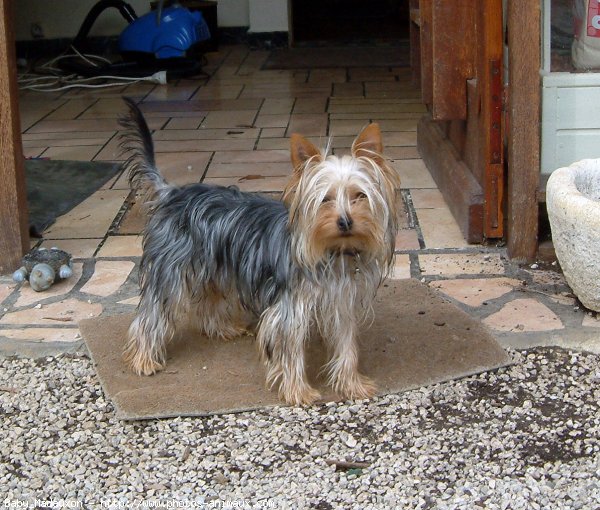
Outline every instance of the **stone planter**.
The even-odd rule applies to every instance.
[[[600,159],[590,159],[577,162],[569,166],[555,170],[548,180],[546,191],[546,202],[556,255],[569,285],[584,306],[595,311],[600,311]]]

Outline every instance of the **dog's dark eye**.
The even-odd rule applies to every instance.
[[[327,195],[322,199],[322,203],[326,203],[331,201],[332,200],[333,200],[331,196]]]
[[[362,192],[358,192],[354,197],[354,201],[363,199],[367,198],[365,193]]]

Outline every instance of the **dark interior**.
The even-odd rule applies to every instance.
[[[325,42],[356,42],[389,41],[408,38],[409,22],[409,0],[291,0],[293,38],[295,43],[324,41]]]

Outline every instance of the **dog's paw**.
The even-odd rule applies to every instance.
[[[164,366],[165,365],[148,357],[143,357],[138,355],[132,357],[126,351],[123,356],[124,360],[127,365],[135,374],[147,376],[153,375],[157,372],[163,370]]]
[[[281,399],[291,406],[305,406],[310,405],[321,398],[321,394],[316,390],[307,384],[300,387],[291,387],[286,389],[280,388],[279,394]]]
[[[353,374],[352,376],[342,381],[339,381],[335,388],[337,393],[338,393],[345,398],[351,400],[358,400],[370,398],[376,394],[377,388],[376,384],[369,378],[360,374]]]

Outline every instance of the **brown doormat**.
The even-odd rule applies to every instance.
[[[268,70],[287,69],[322,68],[371,67],[404,67],[410,65],[409,44],[388,46],[363,46],[323,47],[306,47],[273,49],[262,68]]]
[[[116,406],[118,417],[133,420],[179,416],[199,416],[255,409],[280,404],[276,392],[265,389],[265,374],[251,336],[227,342],[219,341],[193,334],[179,338],[170,345],[166,370],[150,377],[135,376],[125,367],[120,357],[131,315],[81,320],[80,328],[95,363],[104,390]],[[484,326],[444,299],[437,292],[414,280],[399,280],[387,282],[378,295],[374,322],[361,335],[361,370],[378,383],[379,394],[396,393],[498,368],[512,363],[509,357]],[[324,401],[338,398],[323,383],[323,378],[317,374],[325,360],[321,342],[317,340],[310,343],[308,359],[308,377],[322,393]]]

